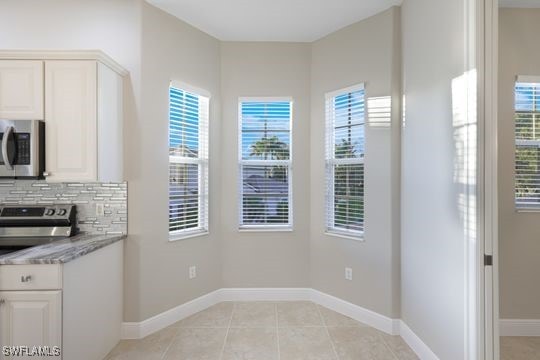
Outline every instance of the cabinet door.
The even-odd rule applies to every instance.
[[[78,61],[71,60],[67,61],[45,61],[46,147],[46,172],[49,173],[48,181],[97,181],[97,63],[93,61]]]
[[[61,291],[5,291],[0,293],[0,344],[8,346],[27,346],[31,349],[34,346],[49,346],[51,351],[53,346],[57,346],[61,347],[61,326],[62,322],[61,317]],[[52,357],[42,357],[34,356],[29,358],[48,358]],[[0,352],[0,359],[4,358],[3,352]]]
[[[44,95],[43,76],[43,61],[7,60],[0,60],[0,119],[21,120],[41,120],[44,118],[43,104]]]

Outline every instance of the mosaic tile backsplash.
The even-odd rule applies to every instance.
[[[92,234],[127,234],[127,183],[49,183],[45,181],[27,180],[0,180],[0,203],[7,204],[19,204],[23,205],[36,204],[77,204],[78,224],[80,231]],[[96,207],[98,203],[104,205],[104,216],[96,216]]]

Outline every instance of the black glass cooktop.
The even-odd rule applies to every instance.
[[[7,207],[2,210],[0,217],[42,217],[45,212],[45,207]]]

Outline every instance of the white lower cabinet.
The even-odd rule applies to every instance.
[[[119,341],[123,314],[123,242],[120,241],[64,264],[8,265],[0,265],[0,359],[15,359],[102,360]],[[4,346],[12,347],[17,346],[27,347],[31,351],[36,346],[54,353],[54,345],[60,348],[60,356],[6,356]]]
[[[4,346],[17,346],[28,347],[29,352],[38,351],[33,346],[43,346],[38,350],[53,354],[60,348],[62,341],[62,295],[60,290],[55,291],[0,291],[0,343]],[[51,357],[43,356],[28,356],[16,357],[24,359],[28,358],[39,359]],[[13,358],[6,355],[6,349],[2,348],[1,359]]]

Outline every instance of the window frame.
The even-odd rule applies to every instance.
[[[169,145],[168,163],[168,184],[169,230],[169,241],[177,241],[209,234],[209,159],[210,115],[210,108],[211,94],[207,91],[176,80],[171,80],[169,84],[168,93],[168,142],[170,142],[171,128],[171,99],[170,92],[172,88],[197,96],[199,98],[198,127],[199,144],[198,153],[198,157],[187,157],[171,155]],[[198,164],[198,170],[197,180],[198,184],[198,202],[197,217],[198,227],[170,231],[170,208],[171,204],[170,187],[170,167],[171,163],[180,164]],[[202,111],[201,107],[200,98],[206,99],[206,117],[203,118],[201,124],[201,115]]]
[[[237,127],[238,133],[238,192],[239,196],[238,201],[238,232],[286,232],[293,231],[294,227],[293,214],[293,137],[294,102],[292,97],[285,96],[283,97],[238,97],[238,123]],[[288,102],[290,114],[289,121],[289,160],[244,160],[242,150],[242,129],[243,121],[242,104],[246,102]],[[271,166],[278,165],[287,166],[288,182],[288,224],[263,224],[259,225],[251,224],[244,224],[243,219],[243,165],[264,166]]]
[[[540,201],[536,204],[528,203],[525,201],[518,201],[523,198],[518,198],[517,193],[518,186],[517,171],[517,152],[519,147],[536,147],[540,153],[540,139],[534,140],[518,139],[517,136],[518,130],[517,125],[517,119],[518,113],[525,113],[527,111],[517,110],[516,97],[517,96],[516,91],[519,84],[540,84],[540,76],[528,76],[518,75],[515,80],[513,89],[514,99],[513,115],[514,127],[514,145],[515,149],[514,154],[514,204],[516,212],[540,212]],[[533,124],[536,115],[540,120],[540,110],[533,110],[531,112],[533,119]],[[536,174],[540,180],[540,170],[538,170]],[[540,93],[538,96],[538,101],[540,104]],[[540,165],[540,154],[539,156],[539,167]],[[540,186],[538,186],[539,190]]]
[[[324,101],[325,117],[325,158],[324,162],[325,170],[325,205],[324,209],[325,227],[324,233],[327,235],[349,239],[362,242],[365,241],[365,207],[366,190],[365,181],[365,162],[366,156],[365,145],[367,124],[368,120],[368,109],[365,82],[362,82],[355,85],[343,88],[326,93]],[[364,155],[360,158],[340,159],[335,157],[335,134],[336,128],[334,124],[335,116],[329,116],[330,111],[335,112],[334,108],[329,109],[329,102],[341,95],[354,92],[363,90],[364,112],[363,124],[364,130]],[[362,230],[358,231],[350,229],[337,228],[333,226],[335,217],[335,165],[363,165],[362,171],[363,183],[363,194],[362,198],[364,203],[362,222]]]

